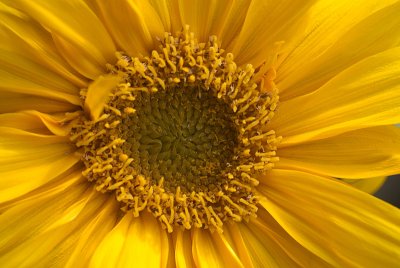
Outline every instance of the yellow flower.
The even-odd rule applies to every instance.
[[[400,121],[400,3],[396,1],[267,1],[263,0],[243,1],[25,0],[3,0],[0,4],[0,219],[0,265],[6,267],[274,267],[398,267],[400,263],[400,211],[368,194],[378,188],[384,176],[400,173],[400,129],[395,127]]]

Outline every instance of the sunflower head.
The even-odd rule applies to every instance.
[[[400,267],[400,210],[370,195],[390,175],[400,173],[400,115],[400,1],[250,0],[233,1],[213,0],[184,1],[180,0],[0,0],[0,267],[368,267]]]
[[[232,54],[221,49],[215,36],[210,37],[207,43],[199,43],[187,27],[175,36],[166,33],[157,50],[153,50],[150,56],[133,58],[122,52],[117,53],[117,64],[108,66],[110,74],[118,77],[120,83],[111,92],[103,113],[97,118],[82,117],[73,128],[71,138],[83,151],[83,159],[86,169],[83,173],[88,180],[94,182],[98,191],[115,193],[122,210],[138,216],[140,211],[147,209],[171,232],[174,226],[211,228],[221,231],[224,221],[240,221],[256,214],[258,198],[254,187],[258,185],[256,175],[272,168],[277,159],[275,151],[278,140],[273,130],[266,131],[264,127],[271,119],[277,106],[278,97],[276,88],[267,88],[254,82],[254,68],[249,64],[243,67],[236,66]],[[87,93],[85,89],[80,93],[85,100]]]

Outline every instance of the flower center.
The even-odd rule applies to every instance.
[[[133,58],[123,53],[117,53],[118,64],[108,66],[111,74],[118,76],[121,82],[112,92],[100,118],[93,120],[83,117],[72,127],[71,138],[82,151],[82,160],[86,167],[83,174],[88,180],[96,184],[96,189],[101,192],[114,192],[122,210],[138,216],[145,209],[152,213],[170,233],[177,225],[187,229],[194,227],[215,229],[221,232],[225,221],[240,221],[256,214],[258,201],[256,188],[258,175],[272,168],[278,159],[275,155],[276,146],[279,141],[273,130],[268,130],[264,127],[272,117],[278,101],[277,91],[273,88],[268,88],[254,81],[255,70],[250,64],[239,68],[233,60],[233,54],[224,54],[215,37],[211,37],[207,43],[198,43],[187,27],[175,37],[167,32],[158,49],[152,52],[150,57]],[[80,92],[85,99],[86,89]]]
[[[123,151],[133,158],[134,169],[138,171],[147,178],[151,178],[154,184],[163,178],[166,192],[175,192],[179,186],[182,192],[189,194],[194,191],[198,192],[205,191],[211,187],[220,187],[223,182],[219,176],[235,161],[233,157],[238,143],[238,132],[233,121],[234,114],[228,105],[221,100],[213,96],[210,92],[196,86],[187,86],[182,88],[178,85],[173,88],[151,94],[140,93],[136,96],[135,105],[136,112],[122,121],[121,132],[121,137],[126,141],[123,146]]]

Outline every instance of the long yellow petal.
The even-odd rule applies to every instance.
[[[175,240],[175,253],[176,267],[180,268],[193,267],[195,266],[193,258],[192,250],[191,246],[193,242],[191,232],[190,232],[186,230],[181,230],[177,229],[179,230],[174,231],[173,235],[176,237]]]
[[[124,245],[126,239],[129,239],[128,234],[129,227],[132,219],[131,220],[132,214],[126,214],[120,221],[107,235],[101,242],[94,252],[90,261],[89,267],[117,267],[120,256],[120,253]]]
[[[182,30],[182,27],[185,25],[182,25],[182,21],[180,15],[179,0],[166,0],[168,4],[170,17],[171,25],[171,29],[172,29],[171,33],[175,33]],[[155,0],[157,1],[159,0]]]
[[[343,178],[361,179],[366,178],[391,175],[400,173],[400,128],[393,126],[380,126],[382,127],[367,128],[349,132],[336,136],[325,139],[308,142],[278,149],[278,153],[280,160],[275,167],[301,170],[322,175]]]
[[[163,25],[166,32],[175,33],[181,30],[182,26],[179,9],[179,5],[178,1],[174,0],[149,0],[149,2],[152,6],[158,15]]]
[[[252,260],[252,253],[253,253],[250,248],[246,245],[246,241],[244,237],[239,228],[240,224],[226,224],[224,227],[223,237],[224,235],[225,239],[225,240],[229,242],[231,247],[235,250],[236,254],[239,258],[241,262],[244,267],[253,267],[255,266]]]
[[[234,1],[230,0],[229,1],[207,0],[200,0],[188,1],[182,0],[179,1],[180,13],[182,20],[182,25],[190,25],[190,30],[194,32],[197,38],[203,42],[208,41],[208,38],[212,35],[216,35],[219,37],[222,30],[225,25],[226,18],[229,12],[232,7]]]
[[[0,69],[0,78],[2,82],[0,85],[0,91],[5,92],[24,94],[28,97],[30,96],[41,97],[47,98],[49,101],[54,100],[61,102],[65,102],[76,106],[80,104],[79,96],[66,93],[59,91],[53,87],[50,87],[43,85],[38,84],[28,78],[24,78],[18,75],[7,72]]]
[[[143,213],[140,217],[134,218],[132,214],[128,212],[118,224],[105,238],[96,250],[91,261],[90,267],[128,267],[132,266],[145,267],[160,267],[162,260],[162,252],[167,252],[171,249],[161,247],[163,238],[161,236],[167,236],[166,230],[162,230],[158,221],[151,215],[147,213]]]
[[[69,63],[73,67],[80,73],[88,78],[93,79],[106,71],[105,67],[107,62],[114,62],[115,47],[112,40],[100,20],[87,5],[84,1],[79,0],[63,1],[36,1],[17,0],[8,2],[9,6],[14,6],[39,22],[52,33],[53,39],[59,51]]]
[[[17,93],[6,92],[0,91],[0,113],[11,113],[23,110],[35,110],[44,113],[59,113],[72,112],[78,109],[78,106],[68,103],[64,101],[59,101],[46,98]]]
[[[248,226],[240,226],[240,231],[246,243],[247,248],[251,253],[251,257],[255,267],[294,267],[296,263],[292,260],[274,243],[270,238],[262,236],[260,233],[252,233],[258,231],[253,229]]]
[[[400,2],[390,6],[392,1],[320,1],[310,18],[311,22],[306,34],[290,53],[277,70],[277,84],[281,94],[281,101],[312,92],[343,70],[365,58],[400,44],[400,19],[398,15],[400,11]],[[380,10],[378,9],[388,6]]]
[[[310,251],[332,265],[338,267],[350,267],[354,266],[367,267],[397,267],[400,262],[400,210],[364,192],[357,190],[346,184],[335,180],[297,171],[282,170],[274,169],[262,178],[258,188],[265,197],[261,200],[261,204],[284,229],[297,241]]]
[[[229,44],[233,44],[236,40],[241,31],[245,21],[247,17],[247,13],[250,5],[252,1],[248,0],[243,1],[233,1],[230,7],[229,12],[224,19],[224,22],[223,26],[218,34],[218,37],[222,44],[222,48],[231,48]],[[223,1],[218,1],[221,2]]]
[[[275,43],[283,41],[289,44],[298,31],[302,29],[304,22],[307,18],[307,12],[310,7],[315,1],[311,0],[303,1],[305,0],[290,1],[292,0],[272,1],[257,0],[252,1],[247,12],[245,20],[241,29],[240,33],[237,33],[237,39],[228,46],[227,50],[232,52],[236,57],[236,61],[239,65],[250,63],[255,66],[259,66],[266,61],[268,62],[270,57],[275,55],[270,52],[274,50]]]
[[[45,113],[41,113],[36,111],[22,111],[24,112],[12,113],[4,113],[0,114],[0,126],[4,127],[15,128],[22,130],[26,130],[32,132],[40,134],[53,134],[59,136],[66,136],[70,133],[70,128],[67,124],[68,119],[64,114],[50,115]]]
[[[86,87],[86,80],[76,72],[69,65],[61,56],[58,52],[53,42],[51,34],[37,22],[21,14],[14,10],[11,11],[3,9],[8,6],[0,4],[0,36],[2,41],[0,45],[3,49],[25,56],[39,64],[58,74],[78,87]]]
[[[149,54],[155,47],[156,37],[162,38],[164,35],[165,29],[157,13],[151,5],[146,1],[121,0],[109,1],[103,1],[97,0],[97,5],[109,31],[120,47],[131,56],[136,56]]]
[[[79,196],[82,196],[85,192],[87,187],[81,184],[81,172],[73,172],[72,174],[63,176],[63,180],[58,180],[58,185],[49,188],[39,189],[35,193],[31,193],[20,198],[7,203],[1,203],[1,228],[2,232],[1,248],[2,252],[9,250],[19,244],[23,239],[43,232],[63,215],[64,211],[71,205],[80,200]],[[64,197],[64,203],[63,199],[57,197]],[[30,221],[25,220],[30,217]],[[49,200],[57,202],[48,202]],[[17,226],[16,222],[20,222]],[[46,212],[48,214],[45,218]]]
[[[68,258],[71,253],[72,246],[78,239],[87,226],[100,210],[102,205],[107,198],[106,196],[100,195],[92,189],[88,189],[89,184],[82,182],[82,177],[79,171],[61,178],[58,183],[49,187],[45,187],[20,199],[12,202],[2,209],[0,216],[0,263],[7,267],[47,267],[55,265],[62,266]]]
[[[0,50],[0,78],[2,82],[0,85],[0,90],[4,92],[21,93],[28,95],[39,96],[66,102],[77,105],[81,102],[80,101],[77,93],[78,89],[72,84],[45,68],[28,59],[8,51]]]
[[[161,267],[163,253],[170,251],[169,247],[163,248],[160,246],[167,245],[162,243],[167,235],[167,231],[161,228],[160,224],[153,216],[145,212],[139,217],[132,220],[129,227],[128,236],[126,240],[120,256],[119,263],[122,267],[128,267],[134,264],[140,267]]]
[[[363,179],[343,179],[343,181],[358,189],[367,193],[373,194],[379,190],[386,181],[387,177],[378,177]]]
[[[175,255],[174,246],[174,240],[172,236],[162,231],[162,235],[160,236],[161,242],[160,240],[161,245],[160,246],[162,250],[161,249],[161,254],[160,267],[175,267],[176,265]]]
[[[50,135],[43,135],[12,128],[4,127],[0,127],[0,203],[20,196],[50,181],[69,169],[79,162],[79,157],[74,154],[75,149],[69,144],[67,138]]]
[[[249,223],[243,224],[238,224],[238,232],[242,236],[255,268],[256,267],[327,267],[328,264],[312,253],[305,248],[295,240],[261,207],[258,212],[258,217],[253,219]]]
[[[194,260],[196,267],[243,267],[243,266],[238,257],[234,251],[232,247],[225,239],[223,235],[216,232],[212,233],[208,230],[201,229],[195,228],[193,231],[193,236],[192,251]]]
[[[281,144],[285,146],[291,144],[334,136],[349,131],[367,127],[394,124],[400,122],[400,46],[370,57],[345,70],[313,93],[280,103],[279,109],[268,126],[275,130],[281,135],[285,137]]]
[[[92,218],[87,220],[87,226],[82,232],[78,239],[71,255],[68,259],[68,261],[65,266],[73,268],[78,267],[88,267],[91,258],[93,254],[97,247],[104,238],[112,229],[115,225],[117,220],[117,215],[119,211],[118,205],[115,199],[112,197],[98,210],[98,214]]]

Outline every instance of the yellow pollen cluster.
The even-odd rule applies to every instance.
[[[159,49],[152,51],[150,56],[134,58],[122,53],[117,53],[118,63],[108,66],[110,73],[119,77],[122,82],[113,90],[101,116],[96,120],[83,118],[72,128],[71,139],[82,151],[82,158],[86,168],[83,173],[88,180],[96,184],[96,189],[101,192],[114,192],[122,210],[138,216],[145,209],[152,213],[170,233],[177,225],[187,229],[194,227],[215,229],[221,233],[224,222],[245,220],[256,215],[258,199],[255,188],[258,184],[257,175],[271,169],[278,160],[275,151],[280,139],[273,130],[266,130],[265,125],[271,120],[278,103],[277,91],[273,88],[266,90],[254,81],[255,69],[250,65],[240,67],[235,64],[232,53],[225,53],[219,46],[216,37],[211,37],[207,43],[198,43],[187,27],[175,37],[167,32],[161,41]],[[86,97],[86,89],[80,93]]]

